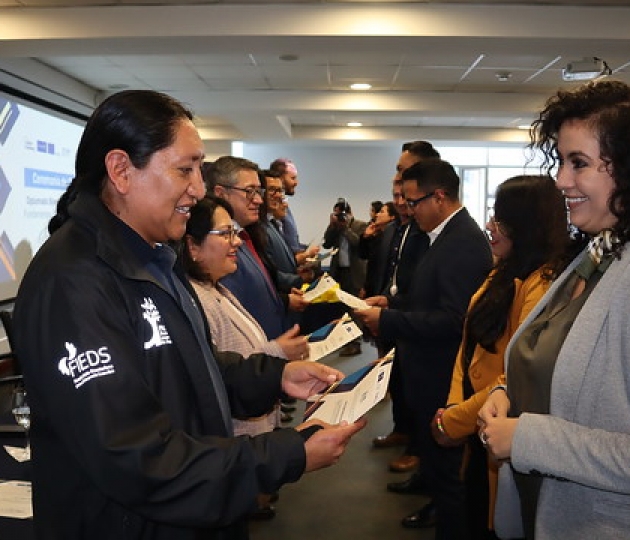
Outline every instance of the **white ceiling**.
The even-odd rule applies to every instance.
[[[163,90],[186,103],[196,112],[201,133],[210,141],[283,142],[333,140],[379,141],[424,138],[435,140],[522,141],[528,135],[517,126],[530,123],[544,100],[562,84],[561,69],[569,62],[586,56],[603,58],[614,71],[614,76],[630,83],[630,1],[497,1],[452,3],[447,1],[407,2],[221,1],[129,0],[0,0],[0,82],[86,114],[106,95],[122,87]],[[373,84],[369,92],[354,92],[347,87],[355,81]],[[363,128],[346,128],[347,121],[363,122]],[[505,82],[496,77],[501,73],[510,74]]]

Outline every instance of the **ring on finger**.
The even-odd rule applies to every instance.
[[[486,446],[488,441],[487,438],[487,433],[486,435],[485,431],[479,431],[479,437],[481,442],[483,446]]]

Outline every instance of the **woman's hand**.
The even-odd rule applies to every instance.
[[[505,460],[510,458],[513,438],[518,422],[519,418],[512,418],[499,417],[491,419],[485,426],[480,429],[479,436],[489,452],[497,460]]]
[[[307,358],[309,354],[308,341],[307,337],[300,334],[300,330],[299,325],[295,324],[292,328],[287,331],[274,340],[282,349],[287,359],[291,361],[296,360],[303,360]]]
[[[498,388],[491,392],[478,414],[479,436],[484,445],[495,459],[500,460],[509,459],[511,453],[511,449],[514,432],[518,422],[518,418],[508,418],[508,413],[510,405],[509,399],[505,390],[501,388]]]
[[[505,390],[501,388],[497,388],[490,393],[484,404],[481,408],[478,414],[478,425],[481,426],[485,425],[488,421],[490,419],[498,417],[507,417],[510,405],[509,399]]]
[[[442,408],[437,410],[431,423],[431,428],[432,434],[435,440],[440,446],[447,447],[452,447],[459,446],[466,441],[466,437],[454,439],[449,436],[442,422],[442,416],[445,409]]]
[[[381,229],[376,223],[372,222],[366,227],[366,228],[363,234],[364,237],[367,238],[372,237],[379,233]]]

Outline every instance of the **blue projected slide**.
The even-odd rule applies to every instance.
[[[13,101],[9,97],[0,95],[0,299],[14,296],[22,276],[31,258],[48,237],[47,228],[48,221],[54,214],[57,201],[73,178],[76,149],[83,130],[82,126]]]

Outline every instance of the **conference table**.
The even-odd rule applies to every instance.
[[[5,446],[14,447],[24,447],[26,442],[24,434],[17,425],[10,414],[0,414],[0,482],[9,481],[20,481],[31,482],[31,466],[30,461],[17,461],[6,451]],[[5,540],[34,540],[33,523],[31,519],[19,519],[4,517],[0,517],[0,539]]]

